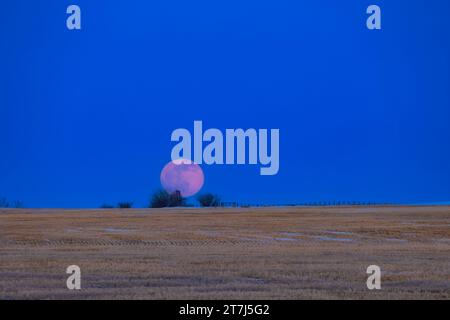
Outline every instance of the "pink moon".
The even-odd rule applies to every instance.
[[[161,183],[163,187],[168,193],[172,193],[178,190],[183,197],[189,197],[195,195],[202,187],[204,183],[204,175],[202,170],[199,165],[188,160],[183,159],[179,159],[167,163],[161,172],[160,177]]]

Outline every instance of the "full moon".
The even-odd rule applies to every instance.
[[[161,172],[160,177],[161,183],[163,187],[168,193],[172,193],[178,190],[183,197],[189,197],[194,195],[202,188],[204,181],[204,175],[202,170],[199,165],[188,160],[180,159],[167,163]]]

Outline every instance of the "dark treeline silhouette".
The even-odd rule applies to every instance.
[[[377,202],[353,201],[319,201],[317,202],[305,202],[299,203],[277,204],[254,204],[234,202],[221,202],[219,206],[226,207],[239,207],[243,208],[258,207],[284,207],[282,206],[291,207],[325,207],[348,206],[377,206],[390,205],[394,205],[393,203]]]
[[[335,200],[327,201],[305,202],[282,204],[242,203],[235,201],[223,201],[219,195],[208,192],[198,195],[196,198],[199,207],[214,207],[237,208],[264,207],[327,207],[350,206],[372,206],[395,205],[393,203],[362,201],[349,201]],[[148,206],[150,208],[181,207],[194,207],[194,204],[188,203],[187,199],[182,196],[181,192],[177,190],[173,193],[169,193],[163,189],[157,189],[151,196]],[[115,208],[124,209],[133,207],[133,202],[120,202],[115,206],[105,203],[100,208],[108,209]],[[8,207],[9,203],[4,198],[0,198],[0,207]]]
[[[116,206],[106,203],[103,204],[99,207],[102,209],[115,209],[113,208],[123,209],[132,208],[133,206],[133,202],[125,201],[121,202],[119,202]]]
[[[17,201],[10,202],[4,197],[0,197],[0,208],[22,208],[24,207],[24,203],[22,201],[16,200]]]
[[[182,196],[180,191],[176,191],[170,194],[166,191],[161,189],[157,191],[152,195],[149,206],[151,208],[177,207],[180,207],[187,206],[186,199]]]
[[[390,205],[391,203],[372,202],[360,201],[321,201],[317,202],[309,202],[297,204],[300,206],[367,206],[386,205]]]
[[[117,206],[119,209],[123,209],[132,208],[133,206],[133,202],[130,202],[127,201],[123,202],[119,202],[117,205]]]
[[[206,193],[198,196],[197,199],[201,207],[218,207],[222,205],[222,203],[220,198],[218,195],[210,193]]]

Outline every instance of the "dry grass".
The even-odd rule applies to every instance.
[[[83,299],[87,298],[104,299],[375,299],[385,298],[394,299],[450,299],[450,207],[340,207],[333,208],[190,209],[126,210],[109,209],[103,210],[0,210],[0,299],[32,298],[37,299]],[[82,291],[69,291],[66,287],[66,267],[74,263],[82,268]],[[382,272],[382,291],[369,291],[366,287],[366,267],[372,264],[380,265]]]

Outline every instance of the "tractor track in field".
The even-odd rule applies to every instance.
[[[105,247],[123,247],[127,246],[136,247],[195,247],[222,245],[235,246],[246,246],[250,247],[263,245],[268,242],[257,240],[228,240],[218,239],[196,240],[108,240],[86,239],[87,240],[79,239],[59,239],[57,240],[12,240],[0,241],[0,248],[8,246],[29,247],[49,247],[72,246],[82,246]]]

